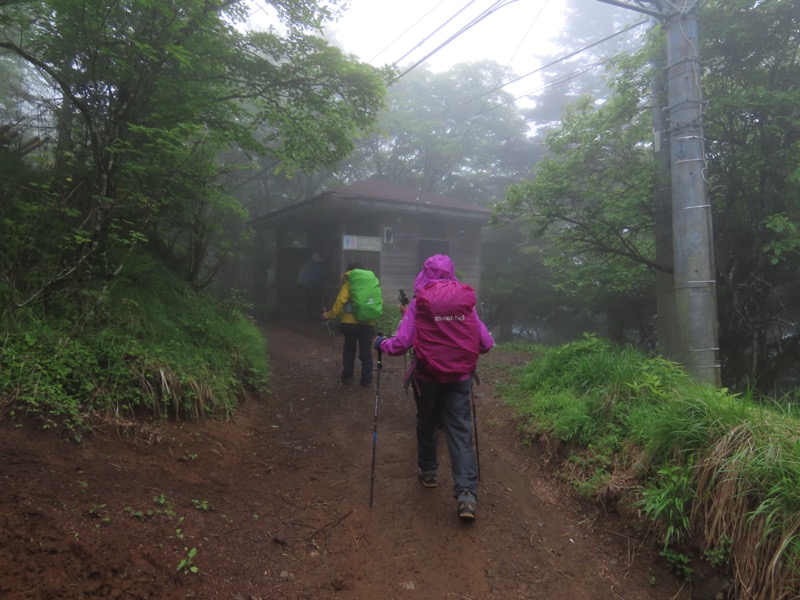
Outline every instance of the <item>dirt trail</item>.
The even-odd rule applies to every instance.
[[[551,472],[539,448],[520,445],[511,413],[495,396],[494,382],[505,373],[498,365],[524,360],[514,353],[494,351],[481,360],[482,385],[476,389],[481,476],[478,520],[470,525],[458,521],[451,492],[446,447],[442,441],[440,486],[428,490],[416,482],[413,400],[401,388],[404,358],[384,358],[380,394],[373,508],[369,507],[375,389],[339,385],[341,337],[330,338],[324,324],[286,321],[265,324],[273,371],[269,393],[245,401],[231,423],[171,424],[164,427],[102,426],[79,446],[51,434],[0,424],[0,598],[147,598],[368,600],[387,599],[445,599],[654,600],[687,599],[691,597],[629,525],[572,497]]]

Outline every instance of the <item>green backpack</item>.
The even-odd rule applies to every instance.
[[[378,279],[372,271],[364,269],[354,269],[349,272],[348,277],[350,285],[350,296],[351,312],[358,321],[373,321],[381,318],[383,305],[382,291]]]

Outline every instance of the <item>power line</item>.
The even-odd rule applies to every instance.
[[[395,38],[368,61],[370,63],[374,60],[405,35],[411,30],[415,27],[442,4],[445,0],[440,0],[440,2],[434,6],[426,13],[404,31]]]
[[[504,76],[514,58],[525,40],[541,16],[549,1],[550,0],[544,0],[538,12],[532,21],[526,32],[521,39],[519,43],[506,64],[501,75],[495,80],[497,82]],[[468,118],[470,119],[481,114],[487,110],[493,108],[488,106],[490,100],[487,96],[483,104],[483,109],[476,114]],[[461,143],[465,140],[473,125],[468,125],[461,136]],[[451,155],[455,152],[455,148],[452,148]]]
[[[446,46],[461,35],[498,10],[518,0],[497,0],[491,7],[487,9],[434,49],[395,78],[395,81],[399,79],[420,65],[426,60]],[[402,60],[405,56],[397,61]]]
[[[516,56],[523,44],[532,30],[534,26],[538,21],[548,4],[550,0],[544,0],[538,12],[532,21],[530,25],[517,46],[511,56],[506,63],[505,71],[508,69],[511,63]]]
[[[589,65],[581,70],[565,76],[562,78],[548,83],[538,88],[526,92],[503,102],[485,108],[466,118],[471,119],[497,108],[513,103],[522,98],[538,93],[567,82],[595,69],[595,68],[604,64],[607,60],[600,60]]]
[[[392,63],[396,65],[414,51],[426,42],[465,10],[477,0],[472,0],[449,18],[437,28],[418,43],[401,57]]]
[[[580,49],[559,58],[545,65],[516,78],[504,84],[500,87],[505,87],[529,76],[537,73],[549,67],[564,61],[590,49],[623,34],[636,27],[649,22],[649,19],[643,19],[601,39]],[[497,90],[491,90],[490,93]]]
[[[525,74],[495,87],[488,91],[468,99],[459,104],[448,108],[430,117],[426,120],[434,119],[442,115],[466,105],[476,100],[492,94],[501,89],[552,66],[565,61],[577,55],[614,38],[627,32],[636,27],[649,22],[649,19],[644,19],[625,27],[621,30],[607,36],[580,49],[563,56]],[[523,94],[520,98],[525,96],[540,90]],[[518,100],[519,98],[515,98],[512,102]],[[507,102],[499,105],[500,106],[507,104]]]

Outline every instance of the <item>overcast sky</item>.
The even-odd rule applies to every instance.
[[[401,72],[424,59],[424,64],[433,71],[443,71],[461,62],[489,59],[509,68],[509,72],[519,77],[536,70],[558,53],[553,40],[564,24],[563,0],[349,0],[350,8],[338,22],[329,25],[327,33],[344,50],[375,66],[397,64]],[[537,73],[505,88],[516,97],[535,91],[543,83]],[[251,21],[258,26],[266,26],[270,21],[265,15],[269,9],[265,0],[249,0],[256,8]],[[574,4],[580,7],[583,1],[595,19],[615,9],[597,0],[580,0]],[[458,34],[472,22],[474,26]]]
[[[563,0],[350,0],[350,8],[338,22],[329,25],[328,32],[344,50],[375,66],[398,63],[399,68],[409,67],[433,53],[424,63],[433,71],[443,71],[460,62],[490,59],[510,68],[518,76],[539,67],[539,57],[552,48],[547,40],[562,26],[563,18],[560,9]],[[269,22],[262,10],[256,10],[252,21],[262,25]],[[479,19],[476,24],[459,35],[458,31]],[[265,1],[255,0],[254,4],[268,9]]]
[[[399,62],[401,67],[413,64],[436,51],[425,63],[434,71],[445,70],[458,62],[473,61],[489,58],[503,65],[511,64],[519,69],[530,65],[532,57],[541,52],[551,34],[561,26],[560,0],[435,0],[351,0],[351,8],[342,20],[329,29],[346,50],[375,65]],[[474,26],[460,34],[457,33],[474,22]],[[445,45],[441,50],[435,51],[441,45]]]

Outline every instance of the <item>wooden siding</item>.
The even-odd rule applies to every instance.
[[[420,193],[417,189],[371,184],[366,187],[354,185],[333,194],[329,193],[310,199],[303,206],[287,207],[263,218],[255,225],[261,236],[268,230],[278,233],[282,231],[306,232],[304,255],[316,250],[324,256],[325,280],[324,304],[329,308],[339,291],[342,272],[350,260],[359,260],[380,278],[387,307],[399,304],[399,289],[412,297],[414,281],[425,259],[434,252],[446,253],[452,258],[460,280],[474,287],[480,295],[481,235],[484,210],[479,207],[441,196]],[[294,279],[301,263],[301,253],[276,248],[274,244],[255,257],[253,263],[269,273],[254,273],[253,281],[257,283],[253,292],[257,308],[289,312],[296,310],[301,301]],[[382,242],[378,253],[342,249],[342,235],[378,237]]]
[[[409,298],[412,297],[414,280],[418,272],[417,257],[417,242],[419,238],[419,222],[417,217],[403,215],[402,217],[385,216],[382,225],[384,227],[392,227],[394,231],[393,243],[389,244],[383,243],[381,257],[381,283],[385,303],[390,306],[399,304],[399,290],[404,289]]]
[[[413,285],[422,263],[427,258],[420,255],[420,232],[422,224],[418,216],[404,216],[400,217],[385,217],[382,227],[394,227],[394,242],[390,244],[383,244],[381,255],[381,272],[380,276],[385,302],[390,305],[398,303],[399,290],[403,289],[410,298],[413,294]],[[440,229],[436,239],[449,242],[449,255],[453,260],[460,280],[474,287],[479,295],[480,275],[480,247],[481,227],[477,224],[462,222],[449,223]]]

